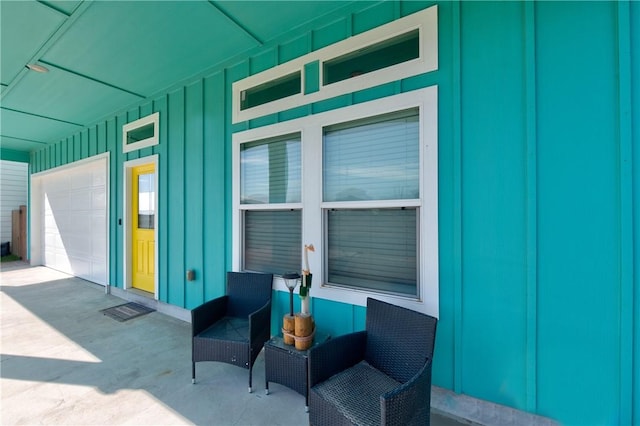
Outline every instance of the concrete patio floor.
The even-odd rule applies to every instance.
[[[309,423],[302,396],[283,386],[270,383],[270,395],[264,393],[264,357],[261,353],[254,366],[253,393],[247,393],[248,371],[228,364],[211,362],[198,364],[198,383],[191,385],[190,323],[156,312],[124,322],[119,322],[102,314],[100,310],[127,302],[112,295],[106,295],[103,287],[44,267],[31,267],[21,262],[2,263],[0,272],[1,348],[0,368],[1,382],[0,425],[44,424],[91,425],[134,424],[139,425],[190,424],[213,425],[305,425]],[[463,424],[432,413],[432,426],[451,426]]]

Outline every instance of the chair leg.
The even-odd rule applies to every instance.
[[[249,393],[252,393],[252,364],[250,364],[249,367],[249,387],[248,389]]]
[[[196,382],[195,378],[196,376],[196,371],[195,362],[192,362],[192,384],[195,384]]]

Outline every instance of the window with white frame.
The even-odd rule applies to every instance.
[[[324,231],[326,252],[325,256],[326,280],[327,284],[413,297],[419,297],[418,278],[418,236],[420,232],[417,203],[420,197],[420,178],[419,109],[412,108],[381,116],[325,127],[323,133],[323,201],[332,203],[330,208],[325,209]],[[376,205],[385,200],[385,205]]]
[[[303,244],[314,244],[316,250],[308,259],[314,277],[312,296],[365,306],[369,296],[438,316],[438,231],[437,86],[427,88],[234,134],[233,162],[234,207],[233,228],[234,236],[233,268],[277,274],[300,270]],[[281,279],[275,279],[275,289],[287,290]]]
[[[281,274],[299,269],[300,262],[301,226],[301,161],[300,134],[293,134],[243,144],[240,148],[240,200],[242,211],[243,249],[243,269],[258,272]]]

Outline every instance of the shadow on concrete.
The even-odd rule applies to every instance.
[[[100,310],[123,303],[122,299],[104,293],[103,287],[41,267],[32,268],[26,265],[3,266],[1,275],[2,329],[2,354],[0,360],[2,383],[2,424],[46,423],[53,424],[205,424],[228,425],[308,425],[308,416],[304,410],[304,397],[285,387],[273,383],[268,396],[264,392],[264,359],[261,353],[254,368],[254,393],[248,394],[246,386],[248,370],[222,363],[198,363],[198,384],[191,385],[191,347],[190,324],[156,312],[124,322],[119,322],[102,314]],[[459,425],[455,421],[432,414],[432,425]]]

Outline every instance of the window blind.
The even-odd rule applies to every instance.
[[[323,153],[323,201],[393,200],[398,199],[419,199],[419,117],[417,108],[370,119],[328,127],[324,130]]]
[[[258,210],[246,210],[244,214],[244,269],[250,271],[269,273],[280,275],[287,272],[299,271],[301,267],[301,210],[276,210],[272,211]]]
[[[418,258],[418,236],[417,208],[387,208],[377,209],[329,210],[327,214],[328,280],[330,284],[334,284],[398,294],[417,296]]]

